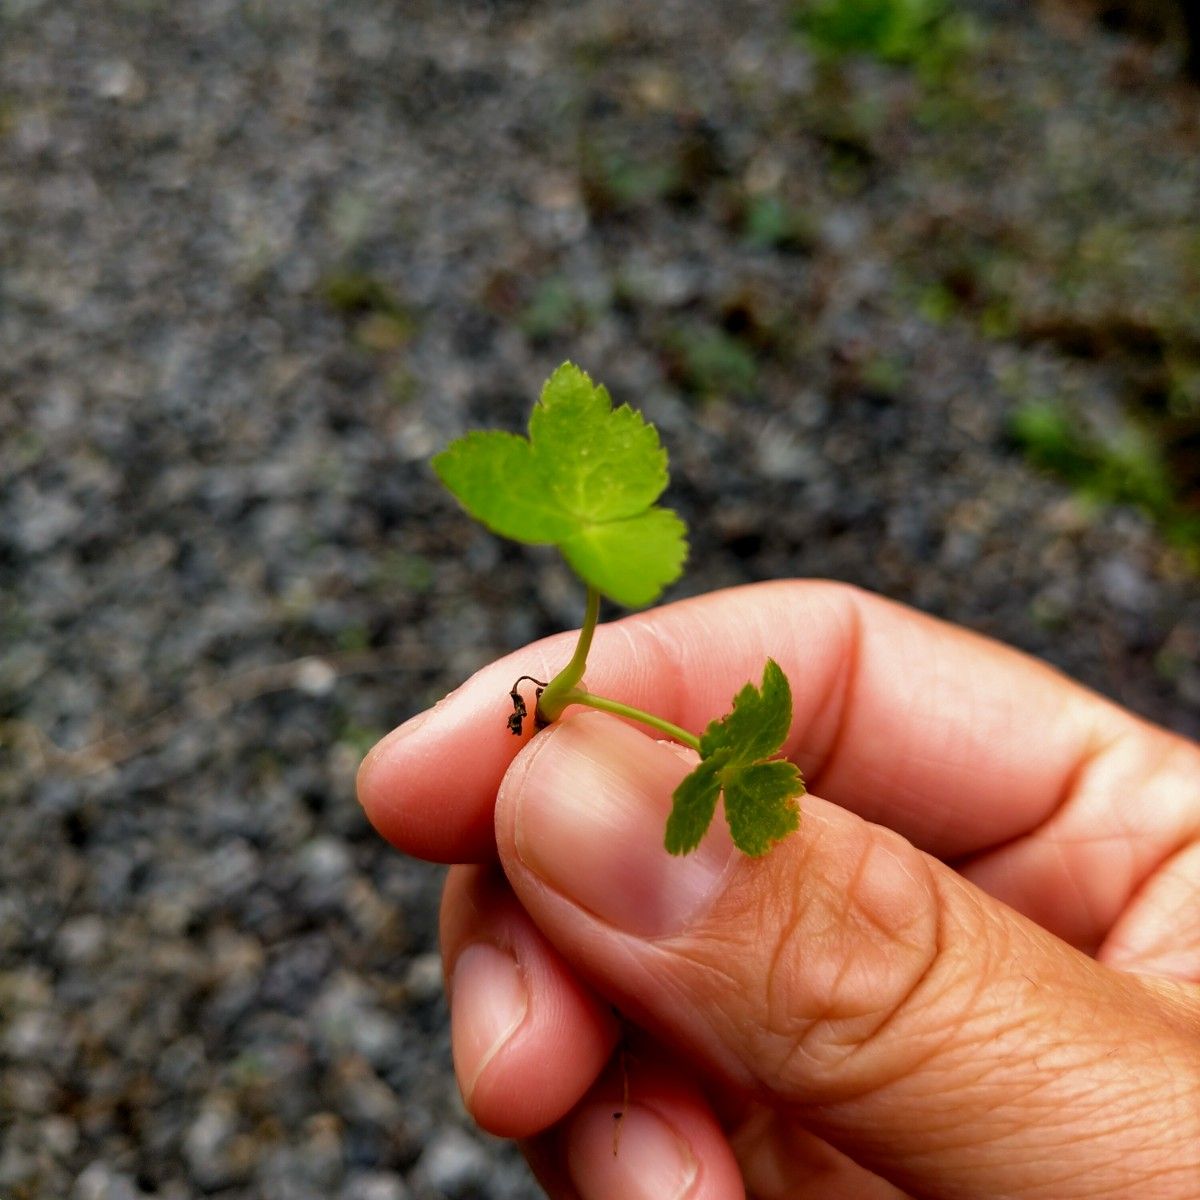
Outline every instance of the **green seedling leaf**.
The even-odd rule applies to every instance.
[[[457,440],[432,460],[436,473],[470,513],[495,532],[531,544],[555,544],[588,587],[587,610],[572,659],[547,681],[522,674],[512,685],[507,729],[520,737],[530,712],[521,684],[534,684],[537,727],[550,724],[572,705],[586,705],[637,720],[698,751],[702,761],[677,787],[664,839],[671,854],[687,854],[700,844],[721,798],[735,846],[757,857],[798,827],[803,780],[796,766],[777,757],[791,725],[792,705],[789,681],[773,659],[766,662],[760,687],[748,682],[735,696],[732,709],[698,737],[663,718],[589,691],[582,683],[603,594],[625,606],[649,605],[680,572],[687,553],[686,528],[677,514],[655,503],[667,485],[667,457],[654,428],[626,405],[614,409],[607,390],[567,362],[551,375],[531,416],[527,438],[501,431],[475,431]]]
[[[701,763],[678,785],[673,796],[673,809],[667,822],[665,844],[671,854],[686,854],[697,847],[711,823],[718,798],[723,795],[725,812],[735,845],[748,855],[758,856],[799,826],[799,810],[796,799],[805,792],[803,779],[796,765],[776,758],[790,727],[792,712],[791,690],[786,675],[773,659],[767,659],[760,688],[748,682],[735,696],[731,713],[710,723],[700,739]]]
[[[563,363],[548,380],[530,419],[528,438],[500,431],[476,431],[458,439],[433,459],[434,470],[468,512],[498,534],[530,544],[556,544],[582,581],[611,599],[630,608],[650,604],[681,572],[687,552],[686,525],[673,511],[655,503],[667,484],[667,457],[654,427],[626,405],[614,409],[608,391],[571,363]]]

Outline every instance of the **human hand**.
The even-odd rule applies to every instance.
[[[660,846],[671,794],[691,755],[604,714],[571,715],[522,746],[500,720],[513,675],[550,669],[570,651],[571,635],[540,642],[486,669],[435,708],[384,739],[362,766],[358,793],[372,821],[400,850],[436,861],[480,864],[451,870],[442,910],[442,947],[451,994],[455,1066],[468,1108],[485,1129],[522,1139],[534,1169],[554,1200],[654,1197],[863,1200],[887,1197],[1128,1197],[1194,1200],[1200,1193],[1200,752],[1010,649],[836,583],[779,583],[715,593],[600,627],[589,663],[589,684],[695,730],[723,711],[726,698],[774,655],[791,679],[796,710],[786,751],[810,781],[800,830],[758,861],[738,855],[717,823],[696,855],[672,859]]]

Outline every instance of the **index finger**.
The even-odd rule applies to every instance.
[[[766,656],[775,657],[790,679],[795,705],[786,754],[803,769],[811,791],[903,834],[916,845],[941,858],[957,858],[1017,837],[1046,819],[1068,790],[1077,770],[1100,747],[1129,732],[1151,737],[1155,730],[1040,662],[1007,647],[845,584],[787,580],[731,589],[671,604],[598,627],[588,664],[589,689],[657,714],[694,732],[727,711],[735,690],[760,676]],[[484,861],[494,856],[493,803],[502,775],[531,732],[518,739],[506,729],[510,688],[519,674],[548,679],[569,659],[575,637],[567,633],[535,643],[483,669],[443,701],[384,738],[365,759],[358,776],[358,798],[378,831],[403,852],[440,862]]]

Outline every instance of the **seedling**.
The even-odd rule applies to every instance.
[[[803,781],[797,766],[777,757],[791,723],[792,703],[789,681],[774,659],[767,659],[759,687],[749,682],[734,696],[731,711],[697,736],[660,717],[588,690],[583,678],[603,596],[628,608],[649,605],[680,575],[687,555],[686,525],[675,512],[656,503],[668,484],[667,457],[654,427],[626,405],[614,409],[607,390],[569,362],[552,373],[530,418],[528,438],[501,431],[472,431],[432,459],[435,472],[470,514],[496,533],[529,544],[555,544],[588,590],[585,616],[572,659],[547,682],[523,675],[513,684],[508,728],[519,736],[529,715],[522,684],[535,686],[535,720],[539,728],[557,720],[569,706],[582,705],[635,720],[698,752],[701,762],[676,788],[663,842],[669,852],[680,855],[695,849],[708,829],[721,796],[734,844],[755,857],[798,827]]]

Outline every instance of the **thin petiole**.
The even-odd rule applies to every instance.
[[[631,719],[662,732],[672,739],[699,752],[700,739],[678,726],[655,715],[617,701],[591,693],[581,685],[588,655],[599,616],[600,593],[589,586],[585,617],[572,658],[564,668],[540,691],[537,704],[537,714],[539,727],[556,721],[569,705],[579,704]]]
[[[700,752],[700,739],[686,730],[662,718],[621,702],[597,695],[582,689],[573,689],[563,697],[564,702],[563,707],[572,704],[578,704],[631,719],[665,733],[669,738]]]
[[[583,677],[587,659],[600,611],[600,593],[589,585],[585,617],[574,652],[570,661],[546,686],[538,700],[538,716],[541,723],[546,724],[551,723],[559,717],[566,706],[565,695],[576,689]]]

